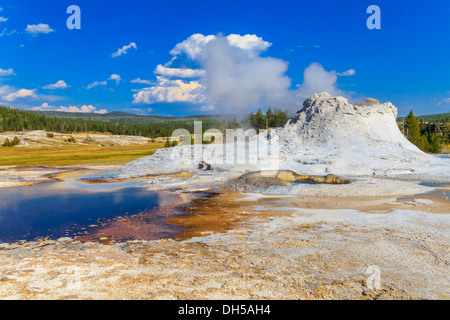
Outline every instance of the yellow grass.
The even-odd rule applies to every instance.
[[[78,145],[55,147],[26,147],[0,148],[0,166],[33,166],[37,165],[54,166],[83,165],[91,164],[96,165],[112,165],[123,164],[141,157],[147,156],[152,154],[158,149],[163,147],[164,143],[152,143],[136,145],[114,146]]]

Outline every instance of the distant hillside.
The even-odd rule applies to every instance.
[[[419,121],[421,120],[425,122],[439,122],[443,121],[446,122],[450,121],[450,113],[443,113],[441,114],[427,115],[415,116]],[[398,117],[397,120],[397,122],[403,122],[406,117]]]
[[[232,115],[195,115],[179,117],[173,116],[151,115],[141,115],[135,114],[119,111],[115,111],[108,113],[104,114],[90,113],[76,113],[56,111],[29,111],[34,113],[50,117],[65,118],[71,118],[91,120],[102,121],[108,121],[112,119],[137,119],[141,120],[158,122],[159,121],[176,121],[193,120],[216,119],[226,119],[230,120],[236,117]]]

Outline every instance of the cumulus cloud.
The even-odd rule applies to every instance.
[[[266,50],[272,45],[271,43],[263,40],[263,38],[253,35],[247,34],[243,36],[236,34],[232,34],[225,37],[231,45],[237,47],[244,50],[248,53],[252,55],[257,55]]]
[[[184,53],[190,58],[194,60],[198,58],[199,54],[201,54],[208,43],[218,38],[216,35],[210,35],[194,34],[182,42],[177,44],[169,53],[174,56]],[[232,46],[245,50],[248,54],[255,55],[269,48],[272,44],[255,35],[249,35],[251,34],[244,35],[232,34],[225,37],[228,43]]]
[[[255,35],[246,34],[246,35],[231,34],[226,37],[212,35],[194,34],[176,45],[169,53],[173,56],[172,60],[164,65],[158,65],[154,71],[154,73],[165,77],[178,78],[202,78],[205,74],[205,70],[201,69],[179,68],[170,67],[178,57],[183,54],[193,61],[198,61],[205,58],[204,55],[207,47],[210,43],[214,42],[219,38],[225,39],[228,45],[232,47],[241,49],[249,56],[253,57],[258,55],[263,51],[270,47],[272,44]]]
[[[346,97],[348,96],[346,92],[338,89],[337,84],[337,75],[335,71],[326,71],[323,66],[318,63],[312,63],[305,69],[304,74],[304,80],[303,84],[299,86],[296,93],[298,97],[306,98],[313,94],[317,93],[326,92],[333,96],[342,96]]]
[[[53,32],[54,30],[50,28],[48,24],[44,24],[40,23],[36,25],[27,25],[27,27],[25,30],[27,33],[36,35],[41,33],[46,34]]]
[[[137,46],[136,43],[132,42],[130,44],[126,45],[121,48],[120,48],[115,52],[111,55],[114,58],[122,56],[123,54],[127,54],[127,51],[132,48],[135,48],[133,49],[137,50]]]
[[[153,86],[139,90],[133,96],[133,104],[151,104],[159,102],[178,102],[203,103],[206,99],[204,92],[204,88],[202,85],[195,81],[186,82],[182,80],[172,80],[162,77],[157,77],[157,81]]]
[[[0,22],[5,22],[10,18],[7,18],[0,16]]]
[[[198,54],[202,52],[205,45],[209,42],[215,39],[214,35],[205,36],[201,34],[194,34],[182,42],[177,44],[170,52],[171,55],[175,56],[183,53],[187,54],[189,58],[194,60],[197,58]]]
[[[97,86],[106,86],[107,84],[107,82],[105,81],[96,81],[92,83],[87,86],[86,89],[89,90]]]
[[[25,98],[32,99],[36,99],[37,97],[36,93],[36,89],[29,90],[27,89],[21,89],[6,95],[6,96],[3,97],[4,100],[11,102],[15,101],[19,99],[23,99]]]
[[[350,69],[346,71],[341,73],[335,73],[339,76],[352,76],[356,74],[356,71],[354,69]]]
[[[0,86],[0,103],[7,104],[11,102],[15,102],[26,103],[30,101],[41,100],[51,101],[64,100],[64,97],[57,96],[53,95],[48,95],[38,94],[36,89],[19,89],[12,86],[6,85],[2,85],[4,86]]]
[[[169,77],[190,78],[200,77],[200,76],[204,75],[205,71],[204,70],[184,68],[169,68],[159,64],[154,71],[154,73],[162,76]]]
[[[61,80],[60,80],[53,84],[48,85],[41,87],[44,89],[65,89],[69,87],[65,81]]]
[[[48,103],[44,103],[40,106],[34,107],[30,110],[39,111],[58,111],[62,112],[83,113],[94,113],[103,114],[108,113],[106,109],[97,110],[93,105],[83,105],[79,107],[77,106],[67,106],[69,107],[62,106],[58,107],[49,105]]]
[[[120,75],[116,74],[111,74],[109,78],[107,79],[110,80],[115,81],[116,83],[116,85],[118,85],[122,79],[121,79]]]
[[[11,69],[4,69],[0,68],[0,76],[5,76],[14,75],[13,69],[9,68]]]

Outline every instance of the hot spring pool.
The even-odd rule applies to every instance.
[[[179,202],[177,195],[173,194],[149,191],[144,187],[142,181],[130,181],[114,183],[93,184],[77,181],[73,178],[66,180],[31,186],[0,189],[0,242],[32,241],[40,238],[57,239],[61,237],[82,238],[97,237],[109,235],[101,232],[108,224],[117,220],[133,222],[135,226],[147,226],[136,231],[136,238],[153,239],[173,236],[182,229],[176,226],[169,226],[164,223],[165,218],[171,214],[166,211],[161,215],[161,207]],[[116,237],[126,239],[135,238],[133,230],[125,232],[116,232]],[[117,223],[111,230],[121,229]]]

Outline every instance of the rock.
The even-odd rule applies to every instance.
[[[276,173],[274,174],[266,174],[268,173],[261,174],[261,172],[251,172],[245,174],[238,178],[230,182],[230,186],[237,188],[265,188],[273,186],[291,186],[292,184],[288,181],[278,178]]]
[[[292,182],[297,180],[297,175],[295,172],[291,171],[283,170],[284,171],[279,171],[276,177],[283,180]]]
[[[198,165],[198,169],[200,170],[207,171],[212,170],[212,169],[211,165],[203,161]]]
[[[351,183],[351,180],[341,179],[331,174],[324,176],[300,175],[293,171],[289,170],[281,170],[279,171],[257,171],[244,174],[238,178],[230,181],[228,185],[232,188],[249,190],[264,189],[274,186],[292,186],[292,182],[316,183],[337,184],[347,184]]]
[[[359,102],[354,105],[359,106],[369,106],[376,105],[380,104],[379,100],[371,98],[366,98],[364,102]]]

